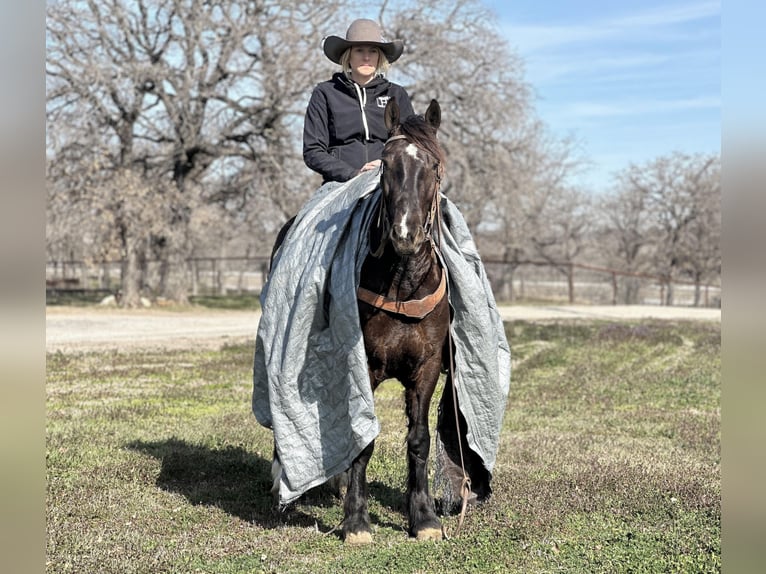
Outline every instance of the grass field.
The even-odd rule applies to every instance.
[[[637,323],[573,322],[542,324],[516,323],[507,326],[513,357],[513,373],[490,502],[469,509],[462,532],[455,538],[456,515],[443,518],[449,539],[435,544],[408,541],[403,503],[405,471],[404,419],[401,394],[395,381],[382,385],[375,404],[383,428],[369,470],[374,542],[366,547],[346,547],[333,529],[342,519],[341,504],[322,486],[282,512],[273,509],[269,491],[271,434],[257,425],[250,411],[252,347],[226,347],[219,351],[55,354],[47,355],[47,571],[85,573],[234,572],[524,572],[719,572],[721,567],[720,524],[720,323]]]

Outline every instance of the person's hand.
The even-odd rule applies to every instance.
[[[377,159],[367,163],[363,165],[360,169],[360,173],[367,171],[378,169],[381,163],[381,159]]]

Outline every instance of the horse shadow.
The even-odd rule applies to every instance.
[[[158,441],[133,441],[125,447],[153,457],[161,462],[160,472],[156,479],[156,486],[162,490],[182,495],[193,505],[214,507],[242,520],[255,524],[267,529],[273,529],[286,526],[315,527],[324,532],[328,532],[338,525],[325,523],[314,515],[304,512],[301,508],[307,506],[329,507],[342,506],[342,502],[329,486],[321,485],[308,491],[298,501],[281,508],[276,505],[270,490],[272,485],[271,470],[271,460],[240,447],[231,446],[216,448],[191,443],[175,438]],[[402,497],[402,493],[382,483],[376,482],[369,486],[380,502],[398,511],[402,510],[398,502]],[[396,525],[373,519],[378,525],[399,529],[402,525]]]

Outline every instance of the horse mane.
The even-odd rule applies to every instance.
[[[406,136],[408,140],[424,150],[435,158],[443,169],[446,162],[446,157],[444,151],[437,138],[437,130],[427,123],[422,115],[411,115],[404,120],[400,125],[401,133]]]

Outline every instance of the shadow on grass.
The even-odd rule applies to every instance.
[[[156,442],[136,441],[126,444],[128,448],[153,457],[161,461],[161,469],[155,483],[162,490],[183,495],[191,504],[216,507],[231,515],[268,529],[286,526],[307,527],[317,527],[323,532],[327,532],[337,525],[325,523],[317,516],[303,512],[300,506],[333,507],[342,507],[342,503],[326,485],[319,486],[304,494],[297,503],[293,503],[281,510],[275,506],[271,493],[271,461],[239,447],[212,448],[173,438]],[[375,482],[370,485],[371,494],[384,505],[396,511],[402,511],[403,493],[379,482]],[[403,526],[377,520],[373,516],[372,521],[380,526],[399,529]],[[336,535],[341,535],[338,528]]]
[[[157,486],[163,490],[182,494],[191,504],[216,507],[236,517],[269,529],[287,525],[303,527],[317,527],[324,531],[332,529],[316,517],[302,512],[291,505],[281,511],[275,507],[271,493],[271,461],[239,447],[212,448],[173,438],[157,442],[136,441],[129,443],[127,447],[161,460],[161,469],[156,481]],[[329,506],[332,501],[326,500],[325,504]]]

